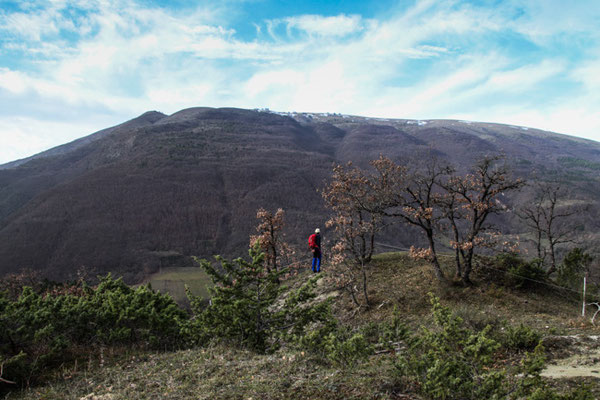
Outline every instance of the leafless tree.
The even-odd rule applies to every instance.
[[[472,271],[473,257],[476,247],[488,244],[490,238],[485,236],[490,227],[486,223],[490,215],[506,211],[506,205],[502,202],[502,198],[507,192],[520,189],[524,184],[523,180],[510,178],[506,164],[499,165],[502,156],[484,157],[475,165],[472,172],[462,176],[453,176],[443,185],[450,196],[454,196],[453,200],[447,204],[452,205],[454,211],[446,211],[445,215],[460,216],[463,221],[455,225],[455,235],[458,239],[451,244],[457,248],[462,257],[464,264],[460,270],[462,274],[461,278],[464,284],[471,284],[470,275]]]
[[[421,258],[430,262],[439,281],[446,283],[447,279],[442,270],[437,254],[435,236],[440,227],[440,222],[444,217],[439,206],[439,202],[442,196],[440,184],[441,179],[451,174],[453,170],[449,167],[441,164],[435,158],[431,158],[425,163],[414,162],[404,166],[395,164],[388,158],[382,157],[372,162],[380,177],[388,179],[381,179],[380,187],[382,200],[379,206],[383,215],[387,217],[399,218],[402,222],[420,229],[426,237],[428,248],[421,248],[411,247],[411,256]],[[393,179],[387,178],[392,175]]]
[[[533,202],[520,208],[518,215],[525,225],[534,232],[537,256],[544,263],[547,257],[550,257],[550,264],[547,270],[548,275],[556,272],[558,267],[556,250],[562,244],[574,242],[573,231],[573,225],[570,221],[571,217],[583,210],[579,207],[571,206],[564,204],[564,192],[559,184],[555,183],[543,183],[536,186],[536,196]]]
[[[465,210],[460,205],[457,193],[446,189],[445,183],[441,184],[445,190],[443,194],[438,198],[437,203],[442,209],[443,215],[446,220],[447,225],[443,230],[452,232],[451,233],[450,243],[459,243],[461,240],[461,233],[459,226],[462,220],[466,219]],[[453,245],[456,270],[456,278],[461,279],[462,277],[462,263],[461,259],[464,259],[465,253],[461,246]]]

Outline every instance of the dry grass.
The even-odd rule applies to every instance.
[[[165,268],[159,273],[154,274],[146,280],[151,284],[152,288],[163,293],[169,293],[178,304],[188,304],[187,296],[184,288],[188,286],[192,294],[209,299],[208,287],[212,285],[210,277],[200,268],[188,267],[172,267]]]
[[[393,382],[387,381],[385,377],[390,376],[389,369],[393,368],[390,356],[375,358],[359,368],[339,370],[322,365],[300,353],[278,353],[270,355],[258,355],[247,351],[217,346],[204,349],[191,350],[162,354],[151,354],[125,359],[108,367],[73,374],[68,378],[40,388],[33,389],[9,397],[13,399],[115,400],[120,399],[136,400],[159,399],[195,400],[224,399],[383,399],[394,398],[392,392]]]
[[[405,318],[405,322],[414,327],[427,323],[430,307],[427,293],[433,293],[465,319],[467,323],[472,322],[476,325],[488,323],[493,326],[503,321],[511,325],[524,324],[545,333],[583,333],[596,334],[600,333],[600,327],[595,327],[586,319],[581,318],[581,304],[579,300],[549,286],[545,289],[527,290],[512,289],[487,282],[482,282],[476,272],[473,277],[475,286],[465,287],[455,284],[445,286],[438,283],[431,267],[424,262],[411,259],[406,253],[386,253],[375,256],[370,273],[369,282],[369,291],[373,305],[372,309],[357,314],[352,318],[354,307],[348,295],[341,296],[335,305],[336,313],[341,319],[354,325],[360,325],[372,321],[380,321],[389,318],[395,307]],[[447,276],[453,275],[452,256],[441,256],[441,262]]]
[[[20,400],[43,399],[87,400],[158,399],[398,399],[418,398],[404,390],[396,380],[393,363],[395,356],[391,354],[376,355],[352,368],[337,368],[327,365],[300,352],[283,350],[272,355],[262,355],[220,345],[207,348],[187,350],[171,353],[123,354],[114,356],[101,367],[97,359],[82,368],[65,367],[54,382],[45,386],[11,394],[7,398]],[[334,311],[343,323],[356,327],[391,318],[394,308],[399,311],[408,325],[414,328],[431,323],[427,292],[433,292],[474,328],[489,324],[498,329],[505,323],[512,325],[525,324],[545,334],[600,333],[600,329],[579,318],[580,306],[552,290],[523,291],[510,289],[476,281],[474,287],[439,286],[429,266],[411,259],[404,253],[389,253],[376,256],[370,274],[370,294],[374,305],[371,309],[357,313],[349,297],[341,291],[334,299]],[[317,289],[323,297],[336,293],[328,284],[331,280],[325,265]],[[585,381],[598,388],[598,380],[591,378],[552,382],[562,387],[578,385]],[[297,287],[307,278],[308,272],[287,283]],[[451,271],[451,257],[441,257],[447,272]]]

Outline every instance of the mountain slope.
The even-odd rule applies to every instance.
[[[593,202],[599,191],[600,143],[531,129],[493,124],[441,121],[388,120],[324,114],[280,114],[237,109],[191,108],[168,116],[155,112],[147,113],[133,120],[30,158],[0,166],[0,275],[23,268],[39,269],[56,280],[72,277],[81,266],[96,272],[114,271],[136,281],[168,262],[186,263],[188,254],[209,257],[214,254],[237,255],[244,253],[255,222],[255,212],[260,206],[269,209],[284,208],[292,241],[304,246],[304,238],[317,226],[323,227],[327,214],[317,190],[329,176],[332,164],[351,160],[364,167],[381,153],[396,158],[409,158],[433,152],[465,169],[477,158],[485,154],[504,152],[518,174],[528,177],[534,172],[568,182],[571,191],[588,202]],[[400,230],[390,240],[399,245],[410,245],[412,233]]]

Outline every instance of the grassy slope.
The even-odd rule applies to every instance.
[[[12,395],[12,399],[94,399],[98,400],[139,399],[345,399],[410,398],[396,393],[404,391],[394,381],[392,372],[394,356],[387,354],[374,356],[357,368],[340,368],[324,365],[302,353],[281,352],[270,355],[257,355],[247,351],[218,346],[205,349],[196,349],[164,354],[138,354],[122,352],[101,368],[99,359],[93,359],[84,367],[70,367],[60,372],[62,378],[47,386]],[[372,321],[381,321],[390,317],[395,306],[405,317],[406,323],[414,327],[430,324],[427,292],[433,292],[474,326],[489,323],[499,328],[503,319],[514,325],[522,322],[545,333],[569,334],[583,332],[597,335],[600,331],[577,317],[580,310],[576,300],[567,299],[554,291],[536,292],[514,291],[481,284],[471,288],[453,287],[442,289],[435,281],[430,268],[408,258],[405,254],[390,253],[377,256],[372,273],[370,293],[374,304],[373,310],[355,315],[351,302],[344,294],[338,294],[335,303],[335,311],[344,323],[359,326]],[[319,288],[326,293],[329,276],[325,266]],[[597,379],[589,378],[587,382],[600,386]],[[448,257],[444,262],[448,267],[451,261]],[[297,284],[307,275],[300,275]],[[582,379],[570,382],[580,384]]]
[[[95,368],[90,374],[79,373],[67,381],[31,390],[20,397],[10,397],[25,399],[80,399],[93,393],[88,399],[106,400],[127,399],[133,400],[160,399],[290,399],[347,399],[388,398],[390,383],[383,378],[388,374],[382,373],[382,368],[392,368],[388,356],[372,360],[369,367],[362,365],[360,369],[339,371],[334,368],[320,365],[300,354],[279,353],[261,356],[245,351],[218,346],[205,349],[183,351],[164,354],[152,354],[123,358],[118,364],[104,368]]]
[[[212,283],[210,278],[201,268],[187,267],[171,267],[169,268],[163,268],[161,272],[154,274],[147,279],[145,283],[150,283],[153,289],[161,292],[170,294],[178,304],[187,304],[188,302],[185,287],[188,286],[192,294],[207,298],[209,297],[208,288]]]
[[[422,261],[413,260],[405,253],[387,253],[376,256],[376,265],[371,274],[371,294],[374,310],[358,315],[356,319],[361,323],[370,320],[379,320],[388,318],[395,306],[405,315],[408,324],[416,327],[424,323],[430,313],[430,307],[427,296],[427,292],[432,292],[468,322],[476,324],[487,322],[493,324],[505,320],[512,325],[524,324],[543,331],[576,333],[582,329],[579,317],[581,310],[581,302],[573,297],[549,287],[545,290],[513,290],[494,285],[483,283],[476,268],[473,278],[477,285],[470,287],[459,286],[443,287],[438,284],[431,268]],[[453,275],[453,260],[451,256],[442,256],[440,261],[448,277]],[[350,302],[340,301],[343,306],[338,315],[347,315],[351,306]]]

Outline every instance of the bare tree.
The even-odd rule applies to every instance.
[[[444,217],[439,206],[439,202],[442,196],[440,189],[440,180],[454,171],[449,167],[441,164],[434,158],[430,158],[427,163],[411,163],[411,166],[401,166],[394,163],[385,156],[371,162],[381,178],[379,187],[382,199],[379,205],[380,211],[384,216],[398,218],[404,223],[417,227],[424,233],[429,247],[424,249],[411,247],[411,256],[424,259],[430,262],[439,281],[446,282],[447,280],[442,270],[437,254],[435,236],[440,226],[440,222]]]
[[[336,283],[348,291],[356,305],[368,308],[370,304],[368,293],[368,273],[367,268],[372,258],[375,247],[375,235],[384,226],[380,213],[374,211],[376,198],[373,189],[376,184],[376,179],[372,176],[368,176],[361,170],[354,167],[350,163],[346,166],[334,166],[331,183],[323,190],[322,194],[329,208],[334,212],[334,216],[326,222],[326,227],[333,227],[336,233],[337,240],[332,249],[331,266],[336,269],[334,276]],[[362,292],[363,301],[357,295]]]
[[[522,207],[517,214],[527,227],[534,231],[537,256],[543,263],[549,255],[550,260],[550,264],[547,270],[547,275],[554,273],[558,269],[556,250],[562,244],[574,242],[573,233],[573,224],[569,222],[570,218],[583,210],[577,207],[564,205],[564,193],[559,184],[555,183],[544,183],[537,185],[536,196],[533,202]]]
[[[458,244],[461,240],[461,235],[459,227],[462,219],[463,221],[466,217],[464,210],[460,205],[457,193],[446,189],[445,183],[441,184],[445,191],[438,199],[438,204],[442,209],[443,215],[447,222],[447,226],[442,230],[451,231],[452,237],[449,242],[452,244]],[[461,279],[462,277],[462,265],[461,258],[464,259],[465,253],[461,246],[453,245],[456,270],[456,278]]]
[[[542,212],[543,202],[541,194],[540,192],[532,204],[530,203],[523,206],[517,211],[517,215],[525,224],[530,229],[532,229],[535,235],[536,254],[538,260],[544,261],[546,257],[546,252],[542,242],[543,238],[543,233],[542,220],[543,216]]]
[[[489,232],[489,227],[486,223],[488,216],[506,211],[506,205],[500,200],[506,192],[520,189],[524,184],[523,180],[509,178],[507,165],[497,165],[502,156],[484,157],[475,165],[473,172],[462,176],[453,176],[443,185],[449,194],[456,197],[450,202],[446,204],[452,204],[454,211],[446,211],[445,215],[462,216],[463,221],[455,225],[455,234],[457,239],[453,243],[453,247],[458,248],[464,263],[461,278],[464,284],[471,284],[470,275],[472,271],[472,265],[475,248],[486,244],[487,239],[484,234]]]
[[[345,229],[355,229],[359,223],[377,221],[376,215],[383,219],[394,219],[418,228],[423,232],[428,244],[427,248],[411,247],[410,256],[425,259],[430,262],[439,281],[448,282],[439,262],[436,247],[436,238],[448,225],[453,237],[451,243],[455,250],[457,274],[465,284],[469,284],[475,248],[495,242],[499,235],[490,231],[490,227],[486,222],[490,215],[506,211],[506,207],[501,200],[506,192],[518,189],[524,184],[522,180],[509,178],[507,166],[497,164],[502,157],[486,157],[475,165],[473,172],[462,176],[456,175],[454,169],[438,162],[434,157],[423,163],[398,164],[386,157],[381,156],[371,163],[376,173],[368,175],[360,169],[349,166],[346,170],[339,166],[334,169],[334,179],[325,198],[331,207],[343,210],[345,219],[337,223]],[[353,237],[359,238],[358,232],[368,232],[361,228],[355,232]]]

